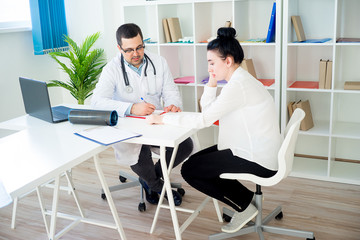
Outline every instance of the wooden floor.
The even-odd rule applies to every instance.
[[[311,231],[315,233],[316,240],[360,240],[360,186],[288,177],[288,178],[276,186],[263,188],[264,198],[264,214],[268,213],[281,203],[283,207],[284,219],[271,222],[272,225]],[[166,240],[175,239],[169,210],[161,210],[157,227],[153,235],[149,233],[156,207],[147,203],[147,212],[141,212],[137,211],[140,187],[112,193],[123,226],[128,240],[149,239],[147,240],[162,239]],[[43,239],[47,238],[44,225],[35,193],[32,193],[19,202],[17,215],[16,230],[10,228],[12,205],[0,209],[0,240]],[[94,167],[93,161],[91,159],[73,169],[73,179],[87,217],[109,221],[113,221],[107,202],[100,197],[101,188]],[[197,240],[208,239],[208,235],[219,232],[222,224],[217,221],[213,205],[209,202],[197,219],[186,229],[182,236],[184,240]],[[120,239],[116,230],[81,223],[60,239],[82,239],[86,240],[99,239]],[[182,180],[178,169],[174,169],[172,180],[182,182],[186,193],[184,197],[182,206],[186,208],[195,208],[204,199],[204,195],[191,188]],[[108,151],[102,154],[103,168],[109,185],[119,184],[117,173],[121,167],[115,162],[112,152]],[[59,211],[77,214],[77,209],[71,195],[61,191]],[[265,233],[265,238],[269,240],[281,240],[300,239]],[[52,193],[50,189],[44,189],[43,192],[46,199],[47,206],[50,207]],[[231,239],[253,240],[258,239],[256,233]],[[179,222],[182,223],[188,214],[178,212]],[[66,220],[58,220],[58,227],[65,226],[70,222]],[[247,185],[252,188],[252,184]]]

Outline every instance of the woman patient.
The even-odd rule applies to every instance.
[[[209,81],[205,87],[201,100],[202,112],[190,114],[176,114],[150,115],[147,119],[150,124],[167,124],[190,127],[199,129],[211,126],[215,121],[219,120],[219,133],[218,144],[198,152],[190,157],[182,166],[181,173],[183,177],[191,186],[204,193],[227,204],[234,209],[235,213],[230,222],[222,227],[222,232],[233,233],[239,230],[257,215],[258,209],[251,203],[255,193],[236,180],[221,179],[220,174],[225,173],[247,173],[256,175],[260,177],[271,177],[277,172],[277,154],[282,141],[274,102],[272,97],[260,82],[240,66],[244,58],[243,50],[236,38],[236,32],[234,28],[219,28],[217,34],[217,38],[211,41],[207,47],[207,54]],[[228,82],[222,89],[220,94],[216,97],[217,87],[217,82],[224,79]]]

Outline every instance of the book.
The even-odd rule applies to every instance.
[[[276,20],[276,2],[274,2],[273,5],[272,12],[271,14],[269,26],[267,35],[266,42],[267,43],[275,42],[275,38]]]
[[[325,60],[320,59],[319,68],[319,89],[325,89],[326,73],[327,61]]]
[[[329,41],[333,39],[331,38],[323,38],[321,39],[307,39],[303,41],[295,41],[292,43],[324,43]]]
[[[317,81],[297,81],[293,83],[288,87],[291,88],[303,88],[314,89],[318,89],[319,87],[319,82]]]
[[[168,22],[166,18],[165,17],[162,21],[164,32],[165,38],[165,42],[169,43],[170,41],[171,43],[171,38],[169,29]]]
[[[75,132],[74,134],[78,136],[82,137],[86,139],[97,143],[106,146],[129,139],[142,136],[141,134],[136,133],[129,131],[110,126],[101,126],[99,127],[95,127],[83,130],[79,132]]]
[[[224,27],[231,27],[232,26],[232,22],[230,21],[226,21]]]
[[[263,85],[268,87],[274,84],[275,83],[275,79],[258,79]]]
[[[257,78],[255,70],[252,59],[244,59],[241,64],[240,66],[247,71],[255,78]]]
[[[326,71],[325,87],[325,89],[331,89],[332,83],[332,61],[328,60],[327,62]]]
[[[344,84],[344,90],[360,90],[360,81],[346,81]]]
[[[335,42],[342,43],[353,43],[360,42],[360,38],[337,38],[337,41]]]
[[[298,41],[301,42],[305,41],[306,39],[305,34],[302,23],[301,18],[300,16],[291,16],[291,20],[293,24],[297,38]]]
[[[179,18],[167,18],[168,25],[171,38],[171,42],[177,42],[182,38],[182,34],[180,24]]]
[[[175,78],[174,81],[176,83],[181,83],[183,84],[194,83],[195,77],[193,76],[185,76],[187,77],[183,77]]]

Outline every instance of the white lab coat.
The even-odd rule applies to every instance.
[[[182,103],[180,94],[178,88],[174,82],[173,78],[166,61],[163,57],[146,51],[145,52],[152,61],[156,70],[156,77],[155,79],[153,67],[148,60],[147,73],[147,77],[144,76],[145,64],[142,68],[141,77],[125,64],[125,68],[127,73],[130,85],[134,91],[127,93],[121,66],[121,55],[120,53],[109,62],[104,68],[94,91],[91,101],[92,107],[96,109],[109,110],[116,110],[120,118],[124,117],[127,109],[132,103],[138,103],[142,101],[141,97],[147,102],[155,105],[157,109],[161,110],[164,106],[168,106],[172,104],[178,107],[182,108]],[[137,163],[141,147],[140,144],[117,143],[113,146],[115,150],[116,158],[119,163],[124,164],[132,165]]]

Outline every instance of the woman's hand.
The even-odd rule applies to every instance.
[[[209,77],[208,86],[211,87],[217,87],[217,81],[210,72]]]
[[[163,120],[162,122],[163,117],[162,115],[152,114],[148,116],[147,115],[146,120],[148,124],[163,124]]]

